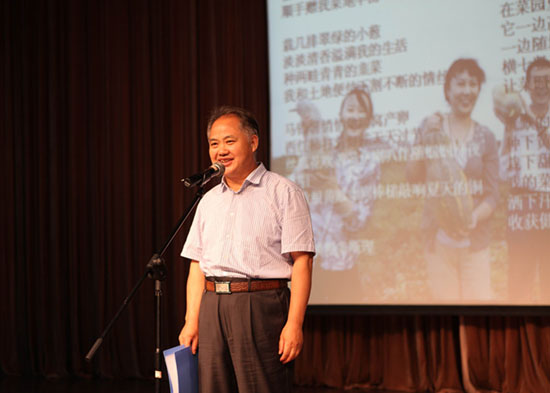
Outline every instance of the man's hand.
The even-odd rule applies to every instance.
[[[203,274],[197,261],[192,261],[190,267],[187,283],[187,308],[185,321],[186,321],[179,335],[179,341],[180,345],[191,346],[192,353],[196,355],[198,344],[199,333],[198,335],[199,312],[202,295],[205,285],[205,279]]]
[[[293,360],[300,354],[303,344],[303,337],[302,326],[309,296],[311,287],[313,254],[305,252],[292,252],[291,256],[294,262],[293,266],[291,282],[291,293],[288,317],[286,323],[281,332],[279,343],[279,349],[280,361],[285,364]]]
[[[284,327],[281,333],[279,343],[279,355],[281,355],[280,360],[283,364],[285,364],[295,359],[300,353],[302,349],[303,345],[303,333],[301,327],[287,322]]]
[[[198,326],[193,326],[192,324],[186,323],[183,327],[179,335],[179,341],[180,345],[191,346],[192,354],[196,354],[197,349],[198,345]]]

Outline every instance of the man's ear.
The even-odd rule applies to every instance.
[[[252,151],[255,152],[256,152],[257,149],[259,144],[259,137],[256,135],[252,135],[250,139],[250,142],[252,147]]]

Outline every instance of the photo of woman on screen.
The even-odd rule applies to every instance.
[[[424,209],[422,227],[425,234],[425,259],[428,282],[433,298],[443,301],[484,301],[492,299],[491,290],[490,219],[495,209],[499,195],[498,184],[499,161],[495,136],[490,130],[473,119],[471,115],[474,109],[486,76],[474,59],[461,59],[454,61],[445,75],[444,95],[449,107],[449,113],[431,115],[422,122],[415,144],[422,146],[424,152],[422,159],[410,162],[407,168],[407,176],[411,182],[426,182],[426,199]]]

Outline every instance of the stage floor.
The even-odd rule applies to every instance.
[[[12,377],[0,378],[0,392],[5,393],[97,393],[154,393],[154,382],[146,380],[108,380],[86,379],[35,379]],[[313,387],[295,387],[294,393],[398,393],[400,392],[386,390],[358,390],[360,389],[347,390]],[[163,382],[162,385],[161,393],[170,393],[168,382]]]

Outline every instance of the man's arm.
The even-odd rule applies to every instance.
[[[187,283],[187,303],[185,320],[185,324],[182,329],[179,336],[180,345],[191,346],[193,355],[196,353],[198,344],[198,325],[200,304],[205,286],[205,280],[204,275],[200,269],[198,262],[193,260],[191,263]]]
[[[303,343],[303,336],[302,327],[306,309],[310,293],[312,277],[312,268],[313,258],[311,253],[303,252],[293,252],[291,255],[294,261],[292,272],[291,285],[291,292],[290,303],[287,321],[280,335],[279,346],[280,362],[287,363],[293,360],[298,356],[302,349]]]

